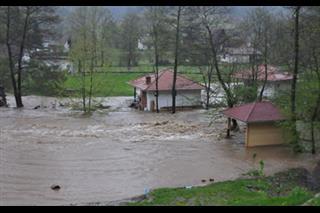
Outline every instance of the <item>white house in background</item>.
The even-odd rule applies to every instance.
[[[220,59],[221,62],[230,63],[248,63],[252,61],[255,54],[258,58],[258,60],[261,56],[261,53],[258,51],[255,53],[253,48],[249,47],[241,47],[239,48],[225,48],[224,53],[219,55]]]
[[[198,107],[202,106],[201,96],[201,92],[204,88],[203,86],[181,75],[177,75],[176,84],[176,108],[189,108]],[[156,98],[155,94],[156,90],[156,80],[155,75],[156,74],[152,73],[128,82],[134,89],[134,98],[138,100],[139,107],[141,110],[152,111],[156,111]],[[169,69],[164,69],[159,71],[158,84],[158,88],[159,94],[158,98],[159,110],[170,109],[172,106],[172,97],[171,93],[173,80],[173,70]]]
[[[263,95],[265,97],[271,97],[275,95],[277,91],[286,91],[290,90],[291,86],[291,82],[293,78],[293,75],[287,72],[283,72],[277,67],[271,65],[267,65],[267,80]],[[242,80],[245,84],[249,83],[249,82],[252,78],[252,70],[250,69],[246,69],[239,71],[235,72],[232,76],[233,78]],[[263,85],[263,83],[265,79],[265,66],[263,65],[259,65],[258,68],[257,75],[257,79],[259,82],[258,93],[260,92]]]
[[[138,49],[141,50],[146,50],[147,48],[148,47],[143,44],[143,40],[140,40],[139,38],[138,43]]]

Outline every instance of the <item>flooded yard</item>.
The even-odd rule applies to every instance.
[[[178,187],[207,184],[209,178],[220,181],[238,178],[244,173],[258,165],[259,160],[264,160],[266,173],[271,174],[286,168],[302,166],[312,169],[319,157],[307,154],[299,155],[293,154],[290,148],[285,146],[261,147],[248,149],[244,147],[243,125],[241,131],[231,139],[224,139],[226,119],[222,117],[216,118],[211,127],[209,124],[211,119],[206,110],[181,111],[174,114],[163,112],[158,114],[138,111],[127,107],[130,103],[131,97],[116,97],[103,99],[103,105],[107,105],[111,108],[97,111],[90,117],[81,116],[81,113],[58,105],[68,100],[56,100],[52,98],[30,96],[24,98],[25,109],[5,108],[0,108],[0,205],[57,205],[84,204],[92,202],[105,202],[123,199],[143,194],[145,189],[164,187]],[[53,183],[61,186],[60,191],[54,191],[50,187]],[[9,104],[14,107],[14,101],[12,97],[8,97]],[[252,157],[255,152],[257,156],[255,161]],[[38,109],[33,108],[38,105],[43,106]],[[203,179],[207,180],[204,184]]]

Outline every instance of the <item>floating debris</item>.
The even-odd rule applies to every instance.
[[[54,184],[51,186],[51,189],[57,191],[61,189],[62,188],[58,185]]]

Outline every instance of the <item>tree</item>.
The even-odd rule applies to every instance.
[[[141,35],[141,31],[140,18],[137,13],[130,12],[126,14],[125,15],[121,23],[120,28],[121,33],[120,34],[120,47],[122,52],[121,55],[122,56],[120,62],[121,65],[126,65],[128,69],[129,70],[130,70],[132,66],[136,66],[138,63],[138,43]]]
[[[258,72],[259,72],[258,68],[261,62],[259,55],[262,54],[262,59],[264,66],[264,79],[258,97],[257,96],[258,101],[262,101],[263,95],[264,90],[267,82],[268,72],[267,73],[270,55],[269,50],[271,45],[272,37],[274,31],[272,26],[273,22],[272,21],[272,17],[269,11],[264,7],[258,7],[249,12],[241,24],[246,37],[253,49],[253,56],[251,61],[250,61],[252,73],[252,77],[249,85],[254,88],[258,88]]]
[[[305,7],[305,13],[301,17],[301,24],[304,30],[301,33],[300,39],[301,41],[300,48],[299,52],[301,52],[300,57],[301,63],[300,67],[304,71],[300,74],[297,89],[297,115],[303,117],[299,119],[301,119],[311,124],[310,126],[311,153],[316,154],[316,140],[315,136],[316,128],[320,129],[319,125],[320,117],[320,46],[318,40],[320,33],[320,12],[320,7]]]
[[[293,137],[293,141],[290,142],[294,145],[296,150],[299,151],[300,147],[298,144],[298,134],[296,128],[296,88],[297,78],[299,66],[299,18],[301,6],[296,6],[294,9],[294,20],[295,24],[294,31],[294,67],[292,84],[291,91],[291,118],[293,125],[292,134],[297,137]]]
[[[99,60],[100,58],[98,53],[102,51],[102,45],[99,45],[104,38],[103,33],[102,27],[108,17],[106,15],[105,9],[101,7],[77,7],[73,12],[70,17],[73,35],[72,40],[72,45],[70,55],[80,75],[80,79],[81,85],[80,91],[82,99],[82,110],[86,113],[90,113],[92,109],[92,100],[94,88],[94,75],[96,67],[101,63]]]
[[[153,47],[154,55],[154,61],[153,59],[154,64],[154,68],[156,87],[155,95],[156,99],[156,110],[158,114],[159,112],[158,102],[159,98],[158,84],[159,72],[159,61],[160,57],[165,51],[167,47],[167,36],[165,36],[169,34],[167,27],[168,28],[167,24],[166,23],[167,15],[166,17],[167,11],[165,7],[153,6],[147,6],[146,9],[145,13],[145,17],[147,21],[147,34],[150,35],[150,39],[149,46]]]
[[[198,19],[200,23],[203,27],[203,30],[205,30],[207,39],[207,43],[210,48],[212,60],[217,77],[218,81],[226,95],[227,106],[231,108],[235,105],[235,100],[230,87],[226,84],[226,80],[223,77],[223,72],[219,63],[218,53],[222,50],[224,45],[227,41],[229,39],[222,29],[228,21],[228,15],[231,8],[219,6],[212,7],[200,6],[197,9],[199,14]],[[230,127],[231,120],[229,117],[228,122],[228,129],[227,136],[230,136],[230,130],[237,129],[238,126],[236,120],[232,119],[232,126]]]
[[[175,41],[174,60],[174,71],[173,75],[172,92],[172,113],[174,114],[176,110],[176,81],[178,69],[178,65],[179,49],[179,45],[180,39],[179,41],[180,33],[180,24],[181,12],[182,8],[183,7],[179,6],[173,10],[175,10],[174,16],[176,17],[176,26],[175,24],[176,32]]]
[[[11,80],[17,108],[23,107],[22,98],[22,72],[25,68],[23,65],[23,57],[25,53],[33,49],[42,45],[43,38],[52,35],[51,26],[58,21],[58,17],[55,14],[55,7],[39,6],[18,6],[14,7],[10,6],[6,6],[1,8],[2,19],[5,23],[5,42],[7,50],[7,54]]]

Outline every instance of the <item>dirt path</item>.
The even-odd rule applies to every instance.
[[[288,147],[266,147],[245,149],[243,145],[243,136],[239,135],[231,140],[226,140],[220,135],[225,125],[225,119],[221,118],[216,120],[213,126],[208,127],[210,119],[205,110],[184,111],[176,114],[162,113],[158,114],[136,111],[126,107],[131,99],[127,97],[119,97],[106,99],[102,104],[111,106],[110,109],[97,112],[91,117],[83,117],[78,113],[63,107],[58,107],[59,102],[51,98],[42,98],[34,96],[24,97],[25,103],[25,108],[21,110],[10,108],[0,108],[0,205],[64,205],[94,202],[106,202],[123,199],[139,195],[144,193],[145,188],[174,187],[205,184],[200,180],[212,178],[218,181],[236,178],[253,167],[252,154],[257,153],[256,163],[262,158],[265,162],[266,173],[270,174],[286,168],[301,166],[312,168],[319,156],[313,157],[306,155],[294,156]],[[61,186],[60,191],[54,191],[49,188],[53,183]],[[37,104],[48,108],[33,109]],[[9,103],[13,105],[13,98],[9,97]]]

